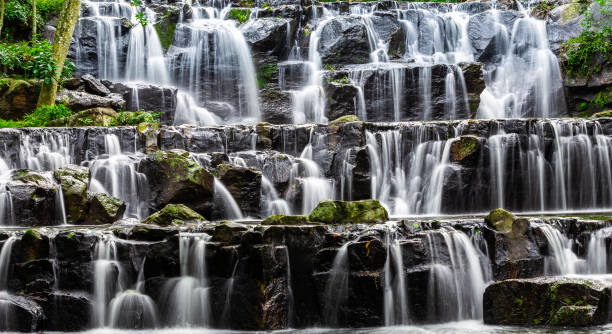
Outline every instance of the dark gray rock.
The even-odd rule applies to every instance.
[[[59,194],[57,185],[53,182],[51,176],[46,175],[41,172],[26,170],[14,171],[6,187],[11,193],[15,224],[22,226],[36,226],[55,225],[62,222],[57,221],[56,212],[56,196]]]
[[[111,93],[109,89],[98,79],[94,77],[90,74],[86,74],[81,77],[81,80],[85,83],[85,87],[88,92],[91,93],[101,96],[106,96],[110,94]]]
[[[370,49],[366,29],[360,18],[348,16],[340,16],[330,20],[322,27],[318,47],[321,58],[322,64],[358,64],[367,63],[369,60]]]
[[[71,91],[67,89],[62,89],[57,95],[55,99],[56,103],[64,104],[74,111],[81,111],[98,107],[111,108],[116,110],[121,109],[125,109],[126,105],[126,102],[121,95],[113,93],[103,97],[103,96],[96,95],[80,91]]]
[[[274,17],[266,17],[249,20],[240,28],[247,42],[257,58],[264,59],[269,56],[275,56],[278,61],[288,50],[288,43],[291,42],[295,27],[295,22],[290,19]]]

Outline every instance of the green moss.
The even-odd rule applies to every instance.
[[[475,136],[462,136],[452,142],[451,147],[451,152],[453,161],[457,162],[461,161],[469,156],[473,154],[477,151],[479,142],[478,138]]]
[[[344,123],[353,122],[358,122],[361,120],[355,115],[344,115],[346,116],[342,116],[330,122],[330,124]]]
[[[199,221],[205,221],[205,218],[199,214],[188,207],[182,204],[167,204],[164,208],[148,217],[143,220],[143,223],[148,224],[152,224],[160,226],[178,225],[182,225],[186,222]]]
[[[262,225],[310,225],[317,224],[309,221],[308,216],[302,215],[285,215],[279,214],[281,215],[276,215],[268,217],[262,223]]]
[[[385,208],[377,200],[347,201],[342,201],[324,200],[319,203],[309,216],[310,221],[334,224],[353,223],[381,223],[388,220],[388,214]]]
[[[176,27],[176,23],[172,23],[162,24],[158,23],[154,25],[160,40],[161,45],[164,50],[168,50],[172,43],[174,34]]]
[[[515,216],[511,213],[503,209],[499,208],[490,212],[485,219],[486,223],[500,232],[508,232],[512,230],[512,225]]]
[[[260,65],[257,72],[258,86],[260,89],[266,86],[271,80],[274,75],[278,70],[278,65],[276,64],[271,64],[265,63],[261,65]]]

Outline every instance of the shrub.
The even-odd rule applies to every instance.
[[[160,113],[151,113],[140,110],[136,112],[127,112],[120,110],[115,120],[110,124],[114,126],[129,125],[137,125],[144,122],[149,123],[158,123],[159,119]]]
[[[24,120],[24,126],[31,127],[43,127],[47,125],[49,121],[54,120],[72,115],[72,110],[66,106],[62,104],[58,104],[51,106],[45,106],[35,109],[32,113],[25,115]]]
[[[238,9],[234,8],[236,9],[231,9],[228,14],[228,19],[233,19],[237,21],[241,24],[243,24],[248,21],[250,14],[250,10],[246,9]]]
[[[41,79],[46,83],[51,83],[54,79],[55,72],[58,70],[52,55],[52,46],[46,39],[36,39],[31,41],[14,44],[0,43],[0,73],[6,75],[20,75],[29,78]],[[66,60],[60,80],[72,77],[75,68],[74,64]]]
[[[591,5],[589,9],[585,14],[583,25],[584,30],[579,36],[570,39],[563,45],[563,51],[567,58],[567,71],[569,75],[588,77],[601,71],[602,67],[611,63],[612,57],[612,2],[605,0],[599,0]],[[593,16],[594,4],[598,4],[599,19],[595,20]]]

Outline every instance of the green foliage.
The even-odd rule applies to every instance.
[[[148,18],[145,13],[145,12],[140,9],[137,9],[137,13],[135,15],[136,19],[139,23],[141,26],[146,27],[148,23]],[[130,5],[133,7],[141,7],[142,4],[140,0],[131,0]]]
[[[52,46],[47,40],[35,38],[31,41],[14,44],[0,43],[0,74],[7,75],[18,75],[30,78],[41,79],[44,83],[48,84],[55,80],[55,74],[57,70],[57,66],[52,55]],[[70,61],[66,61],[61,75],[60,80],[66,79],[71,77],[74,71],[75,67]]]
[[[250,14],[250,9],[245,9],[235,8],[230,10],[228,14],[228,18],[231,19],[238,21],[241,25],[248,21]]]
[[[350,80],[347,75],[344,75],[342,78],[336,79],[332,82],[338,83],[336,84],[346,85],[350,84]]]
[[[43,127],[53,120],[69,116],[73,113],[67,106],[60,104],[50,106],[46,106],[38,108],[31,113],[25,115],[23,120],[19,120],[17,121],[0,119],[0,128],[34,127]]]
[[[32,18],[33,13],[31,0],[13,0],[5,1],[5,11],[4,24],[2,32],[4,40],[12,41],[16,41],[28,39],[31,30]],[[46,22],[60,12],[64,0],[36,0],[37,14],[37,30],[42,31]]]
[[[569,75],[578,76],[589,77],[601,71],[602,67],[611,63],[612,59],[612,2],[608,0],[598,0],[592,4],[585,14],[583,25],[584,30],[579,36],[570,39],[563,45],[563,51],[567,58],[567,71]],[[599,18],[595,19],[593,14],[594,8],[594,3],[598,5]]]
[[[118,126],[137,125],[141,123],[158,123],[161,113],[151,113],[140,110],[137,112],[127,112],[120,110],[117,117],[111,124],[113,126]]]
[[[608,104],[612,102],[612,88],[608,86],[608,88],[597,93],[593,99],[589,101],[582,102],[577,106],[578,114],[574,116],[583,117],[589,117],[598,112],[604,109]]]
[[[259,71],[257,73],[258,84],[259,88],[261,88],[265,86],[271,79],[274,73],[278,71],[278,67],[277,64],[263,64],[259,67]]]
[[[325,69],[329,71],[335,71],[335,67],[334,66],[327,63],[324,66]]]

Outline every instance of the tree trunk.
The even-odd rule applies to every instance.
[[[57,65],[56,78],[49,84],[42,84],[37,106],[53,105],[54,103],[58,81],[63,70],[64,63],[67,55],[72,38],[72,36],[80,14],[80,0],[65,0],[62,6],[55,34],[53,48],[53,59]]]
[[[0,36],[1,38],[1,34],[3,25],[4,14],[5,8],[5,2],[4,0],[0,0]]]
[[[36,35],[37,31],[37,13],[36,0],[32,0],[32,14],[33,12],[32,21],[32,39],[34,39]]]

